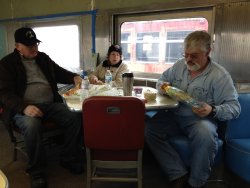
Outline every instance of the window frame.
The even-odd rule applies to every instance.
[[[203,8],[188,9],[176,10],[172,10],[157,12],[134,13],[113,14],[113,27],[112,40],[116,43],[121,44],[121,38],[120,40],[121,32],[121,25],[125,22],[145,21],[160,20],[171,19],[192,18],[196,18],[201,17],[205,18],[208,22],[208,31],[213,37],[214,33],[214,26],[215,20],[214,22],[215,14],[215,7],[201,7]],[[135,74],[137,77],[150,78],[159,78],[160,74],[159,73],[139,72],[135,72],[132,70]]]
[[[80,71],[85,66],[81,63],[84,62],[83,46],[83,40],[82,19],[82,15],[78,15],[78,16],[56,17],[38,20],[30,20],[19,23],[20,25],[32,28],[39,27],[48,27],[53,26],[51,27],[62,26],[73,25],[77,25],[79,34],[79,67]],[[60,63],[59,62],[55,62],[58,63],[60,66]],[[40,37],[38,36],[37,36],[38,38]],[[72,71],[71,69],[70,71]]]

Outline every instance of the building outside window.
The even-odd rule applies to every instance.
[[[168,33],[167,31],[166,41],[165,46],[166,44],[165,62],[168,63],[175,63],[178,59],[182,58],[183,50],[184,52],[183,46],[183,42],[185,38],[188,34],[192,32],[193,31],[169,31]]]
[[[159,32],[147,32],[145,33],[137,33],[136,46],[136,58],[138,61],[142,61],[143,63],[151,61],[152,63],[158,61],[159,55]],[[140,63],[142,62],[137,62]]]
[[[208,22],[206,18],[200,17],[196,17],[194,18],[169,19],[161,20],[139,21],[125,22],[121,24],[121,31],[120,35],[121,41],[121,45],[123,49],[123,59],[125,63],[129,65],[130,70],[134,72],[161,73],[165,70],[172,66],[178,59],[182,58],[183,50],[183,46],[184,38],[190,33],[196,30],[204,30],[208,31]]]
[[[122,33],[121,36],[121,46],[123,50],[123,60],[130,60],[131,56],[131,44],[130,40],[131,38],[131,34],[129,33]]]

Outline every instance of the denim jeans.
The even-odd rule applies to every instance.
[[[189,184],[195,187],[204,185],[209,177],[214,160],[216,154],[218,149],[217,140],[218,140],[217,127],[216,121],[206,118],[201,118],[197,116],[179,116],[169,111],[160,111],[154,117],[146,119],[146,125],[145,136],[147,144],[165,173],[168,177],[170,181],[172,181],[190,172],[189,179]],[[169,143],[167,138],[178,135],[179,134],[183,134],[187,136],[190,140],[192,152],[191,159],[189,168],[186,166],[178,154],[173,147]]]
[[[29,157],[27,172],[31,173],[35,173],[43,170],[46,163],[46,158],[44,150],[42,143],[42,135],[44,128],[42,122],[48,120],[54,122],[58,126],[64,130],[64,145],[63,150],[61,154],[61,161],[67,161],[72,160],[81,154],[82,142],[82,128],[81,114],[72,112],[62,103],[53,103],[49,104],[42,104],[36,105],[44,114],[42,118],[36,117],[32,117],[21,114],[16,114],[14,117],[15,122],[22,132],[24,136],[24,140],[27,151],[28,159]]]

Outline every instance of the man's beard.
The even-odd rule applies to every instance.
[[[189,65],[185,60],[185,63],[187,67],[188,70],[193,71],[198,71],[200,69],[200,65],[196,63],[193,64],[195,65]]]

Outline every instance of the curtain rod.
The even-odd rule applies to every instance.
[[[27,20],[40,19],[52,18],[59,17],[71,16],[82,15],[88,15],[88,14],[92,15],[96,15],[97,11],[98,10],[92,10],[90,11],[84,11],[74,12],[66,13],[52,14],[41,16],[28,17],[14,18],[4,19],[0,19],[0,22],[18,21],[23,21]]]
[[[96,20],[97,9],[95,10],[87,11],[73,12],[69,13],[51,14],[44,16],[26,17],[18,18],[4,19],[0,20],[0,24],[2,22],[19,21],[33,20],[38,19],[56,18],[57,17],[73,16],[82,15],[92,15],[92,24],[91,28],[92,32],[92,53],[94,53],[96,52],[95,39],[95,24]]]

